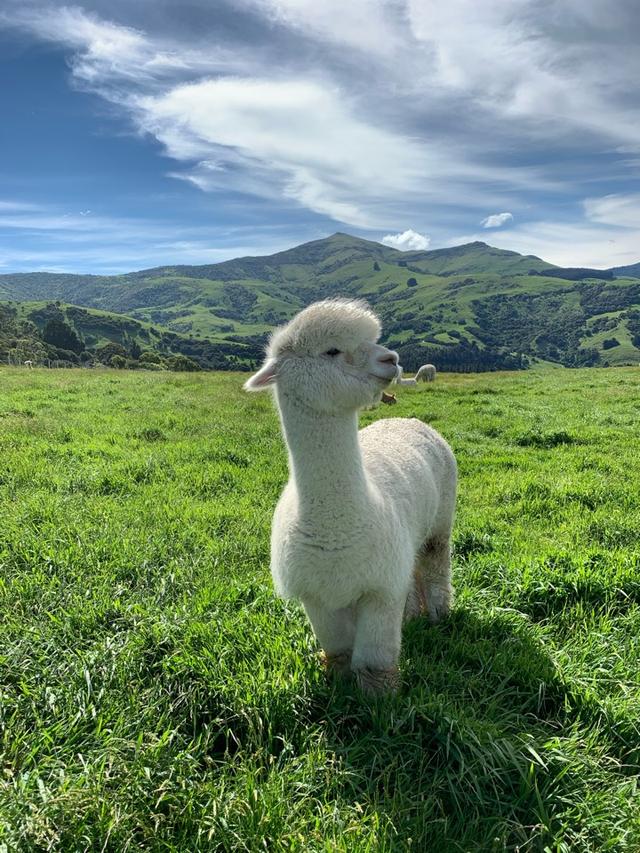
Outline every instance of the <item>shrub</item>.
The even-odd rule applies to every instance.
[[[42,335],[44,341],[58,348],[74,352],[79,354],[84,348],[84,344],[79,338],[75,331],[68,324],[61,320],[53,318],[47,321],[44,327]]]
[[[95,352],[95,356],[100,362],[108,364],[110,363],[110,359],[115,355],[121,356],[125,359],[129,356],[125,348],[119,344],[114,342],[110,342],[100,347],[96,348]]]
[[[183,355],[176,355],[168,358],[166,362],[166,365],[169,370],[176,371],[183,371],[192,372],[201,370],[200,365],[195,360]]]
[[[153,351],[147,350],[140,355],[139,360],[141,366],[146,366],[150,364],[162,365],[164,364],[164,360],[160,354]]]

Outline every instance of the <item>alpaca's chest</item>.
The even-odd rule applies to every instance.
[[[349,606],[366,593],[378,591],[387,593],[397,586],[399,593],[406,585],[413,569],[413,555],[407,545],[407,537],[395,528],[394,519],[388,515],[384,520],[378,517],[337,514],[327,514],[310,522],[299,517],[295,506],[289,504],[284,494],[275,514],[272,534],[271,569],[277,592],[285,597],[303,599],[310,598],[334,608]]]

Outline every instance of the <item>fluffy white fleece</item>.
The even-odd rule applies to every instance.
[[[373,691],[395,688],[403,618],[426,612],[433,622],[447,614],[451,603],[450,539],[455,506],[456,462],[447,442],[434,430],[417,419],[388,418],[358,431],[358,410],[380,399],[382,390],[398,374],[397,354],[375,343],[380,333],[379,320],[363,302],[328,300],[309,306],[273,335],[264,366],[244,385],[249,390],[273,387],[289,452],[290,476],[275,510],[272,532],[271,567],[276,589],[282,596],[300,598],[324,652],[328,666],[342,672],[353,671],[362,688]]]
[[[415,378],[417,381],[421,381],[430,382],[435,380],[436,376],[436,369],[434,365],[430,364],[425,364],[420,367],[416,374]]]

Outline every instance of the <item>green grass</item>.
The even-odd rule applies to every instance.
[[[0,850],[191,851],[631,851],[640,850],[640,455],[636,449],[640,411],[640,369],[440,376],[432,386],[398,389],[399,405],[364,413],[362,420],[413,415],[433,423],[451,442],[461,467],[454,564],[457,603],[450,621],[437,628],[418,620],[405,629],[402,664],[403,686],[399,696],[376,701],[323,681],[312,635],[298,606],[274,598],[268,568],[270,517],[286,473],[286,457],[269,397],[241,393],[241,375],[0,370]]]

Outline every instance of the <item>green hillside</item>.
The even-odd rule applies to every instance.
[[[102,364],[131,367],[144,366],[148,368],[167,366],[173,369],[245,369],[261,357],[261,348],[249,342],[215,341],[200,337],[181,335],[162,327],[158,328],[125,315],[58,302],[34,302],[0,303],[0,363],[21,364],[28,359],[37,364],[56,365]]]
[[[633,277],[640,278],[640,262],[634,264],[626,266],[612,268],[612,271],[616,277]]]
[[[97,317],[120,315],[119,343],[132,336],[142,344],[151,326],[161,334],[176,336],[169,349],[183,352],[187,342],[199,341],[210,346],[206,359],[190,343],[191,355],[207,368],[216,362],[213,352],[248,363],[261,348],[269,330],[315,299],[336,295],[365,298],[382,316],[385,342],[399,349],[407,371],[430,359],[443,369],[468,370],[523,367],[539,359],[569,366],[637,363],[640,359],[640,279],[633,273],[640,265],[609,270],[556,267],[534,256],[498,249],[481,242],[432,251],[404,252],[341,233],[269,256],[240,258],[213,265],[160,267],[119,276],[91,276],[36,273],[0,276],[0,299],[28,302],[57,300],[77,307],[63,309],[80,336],[113,340]],[[127,330],[126,323],[138,324]]]

